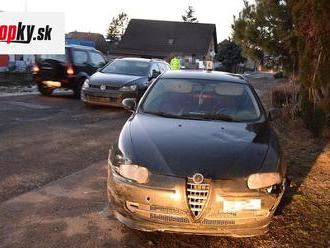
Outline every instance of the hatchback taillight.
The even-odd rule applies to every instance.
[[[34,74],[38,74],[40,71],[40,69],[38,65],[36,64],[34,64],[32,68],[32,73]]]
[[[74,75],[74,70],[71,64],[68,64],[66,71],[67,75]]]

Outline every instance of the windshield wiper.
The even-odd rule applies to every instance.
[[[231,116],[222,114],[214,114],[196,113],[189,113],[185,114],[179,116],[181,117],[186,118],[189,118],[201,120],[217,120],[230,121],[234,121],[234,120]]]
[[[168,118],[190,119],[197,120],[217,120],[230,121],[234,121],[232,117],[228,115],[220,114],[214,114],[196,113],[187,113],[178,115],[164,112],[159,111],[155,112],[149,111],[151,112],[145,112],[143,113],[151,114]]]
[[[148,112],[144,111],[143,113],[155,115],[164,117],[169,118],[181,118],[181,115],[177,115],[164,112],[159,111],[155,112],[149,111]]]

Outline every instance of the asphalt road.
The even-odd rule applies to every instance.
[[[259,238],[245,239],[224,238],[201,236],[182,235],[163,233],[148,233],[130,229],[118,222],[109,210],[106,194],[106,160],[109,147],[116,139],[122,126],[130,114],[124,110],[109,108],[92,108],[84,106],[81,102],[68,95],[63,94],[50,97],[35,95],[0,97],[0,235],[0,247],[135,247],[253,247],[260,242]],[[264,245],[275,240],[273,236],[268,236],[267,240],[260,244]]]
[[[7,247],[137,247],[268,247],[327,247],[326,230],[322,232],[320,245],[309,245],[301,239],[303,232],[309,234],[307,223],[315,218],[308,215],[309,211],[301,211],[298,200],[286,207],[285,215],[275,216],[271,224],[269,233],[259,237],[238,239],[221,237],[214,237],[143,232],[129,229],[117,221],[109,210],[106,194],[106,160],[109,147],[116,139],[122,126],[130,114],[125,111],[113,108],[90,108],[68,95],[63,93],[52,97],[44,97],[37,95],[13,96],[0,97],[0,248]],[[249,76],[260,93],[262,88],[269,87],[273,82],[270,74],[254,74]],[[300,228],[295,227],[297,221]],[[298,206],[296,212],[293,206]],[[293,153],[299,155],[295,149]]]
[[[117,108],[92,108],[86,106],[69,94],[62,93],[51,97],[46,97],[35,95],[0,97],[0,202],[36,188],[80,170],[92,164],[106,159],[109,147],[114,142],[129,114],[128,112]]]

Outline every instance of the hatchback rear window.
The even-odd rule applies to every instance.
[[[66,62],[67,60],[66,56],[65,54],[61,55],[58,55],[51,54],[47,55],[40,55],[39,58],[41,60],[53,60],[62,62]]]
[[[53,60],[63,62],[67,62],[67,56],[68,50],[66,47],[66,54],[51,54],[39,55],[36,57],[40,60]]]

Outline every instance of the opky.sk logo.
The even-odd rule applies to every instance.
[[[0,25],[0,42],[12,43],[26,43],[26,44],[30,43],[32,39],[40,41],[45,40],[51,40],[51,35],[52,29],[53,28],[48,25],[44,27],[40,27],[38,28],[37,29],[35,25],[25,25],[21,22],[17,22],[19,23],[16,25]]]
[[[0,12],[0,54],[65,54],[65,42],[64,13],[52,12]]]

